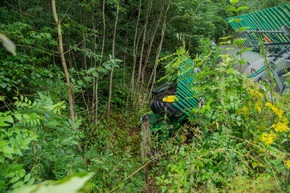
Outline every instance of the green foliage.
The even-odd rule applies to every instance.
[[[263,90],[264,86],[254,82],[238,72],[234,68],[237,60],[232,56],[222,54],[217,48],[210,46],[211,41],[203,40],[202,52],[199,57],[195,59],[195,63],[202,71],[196,74],[192,87],[196,94],[195,98],[200,98],[206,103],[199,109],[193,109],[190,120],[195,127],[189,128],[194,136],[192,144],[172,147],[169,142],[159,147],[162,152],[166,154],[166,159],[160,159],[157,165],[153,168],[152,175],[156,176],[156,183],[163,192],[188,192],[192,191],[217,192],[234,192],[246,184],[245,190],[261,192],[271,190],[281,192],[287,190],[289,182],[289,127],[289,115],[283,112],[288,112],[289,97],[276,95],[276,100],[274,104],[270,103],[267,94],[268,90]],[[179,66],[168,66],[175,69]],[[269,175],[273,176],[270,183]],[[186,71],[188,67],[180,69]],[[243,42],[237,39],[238,44]]]
[[[159,82],[165,80],[169,82],[176,82],[179,74],[180,64],[181,66],[182,62],[189,58],[189,54],[186,51],[184,47],[180,47],[176,52],[176,53],[173,54],[160,59],[161,62],[166,61],[166,67],[165,65],[166,75],[159,80]],[[169,59],[171,59],[172,60],[168,62]]]
[[[14,191],[32,191],[42,189],[46,191],[54,190],[59,191],[68,186],[72,187],[71,181],[67,181],[68,184],[64,184],[60,186],[51,186],[43,180],[52,180],[59,179],[77,172],[92,171],[98,174],[91,181],[96,185],[92,186],[92,190],[97,191],[108,191],[115,188],[121,191],[126,192],[130,190],[140,191],[144,185],[142,173],[137,173],[132,179],[128,176],[141,167],[139,155],[139,137],[136,128],[138,120],[136,116],[128,115],[126,119],[119,116],[108,120],[104,120],[99,124],[97,128],[91,127],[86,127],[79,129],[81,123],[78,119],[74,124],[62,113],[66,106],[64,101],[56,103],[49,96],[39,93],[37,98],[33,101],[26,97],[22,96],[14,98],[16,109],[12,112],[1,113],[1,130],[6,134],[1,136],[1,148],[0,155],[4,163],[1,162],[1,190],[7,190],[16,188],[25,184],[30,185],[37,183],[42,183],[34,186],[26,186]],[[77,147],[82,144],[78,141],[82,141],[83,154],[79,153]]]
[[[170,159],[167,160],[163,159],[158,163],[159,170],[163,173],[155,172],[160,175],[156,178],[157,182],[163,192],[177,192],[204,191],[206,192],[213,188],[221,191],[225,189],[224,184],[231,184],[235,176],[240,175],[249,174],[249,168],[247,158],[242,154],[246,151],[243,143],[237,143],[235,139],[231,139],[229,135],[224,132],[216,133],[208,137],[204,137],[200,136],[203,140],[195,140],[195,143],[188,145],[177,146],[171,147],[172,149],[168,151]]]
[[[73,68],[70,71],[71,77],[72,75],[71,81],[73,85],[74,92],[81,92],[86,89],[86,88],[91,86],[91,84],[93,81],[93,79],[101,79],[109,73],[112,68],[115,68],[120,66],[118,64],[122,62],[121,60],[117,59],[113,59],[111,55],[109,55],[109,60],[107,61],[102,63],[102,65],[94,67],[92,67],[87,70],[77,70]],[[90,53],[86,53],[86,54],[89,58],[92,57],[99,57],[98,55],[92,56],[91,57]]]
[[[77,152],[77,146],[78,144],[75,130],[81,123],[77,120],[76,124],[69,120],[64,116],[62,111],[66,108],[64,101],[56,103],[53,102],[51,98],[39,92],[39,98],[33,102],[26,97],[21,96],[13,98],[17,101],[15,103],[16,109],[12,112],[1,113],[1,162],[1,185],[1,189],[14,188],[24,184],[31,184],[35,181],[40,182],[46,179],[59,179],[71,174],[82,170],[83,160]],[[28,174],[26,171],[30,171]]]
[[[134,177],[127,179],[129,175],[135,172],[141,166],[139,152],[139,133],[136,129],[136,122],[138,122],[138,118],[130,115],[120,115],[117,117],[110,118],[99,123],[96,129],[89,130],[86,138],[85,144],[87,144],[86,151],[84,156],[87,161],[88,170],[96,173],[97,175],[92,179],[92,183],[96,185],[92,188],[93,192],[108,192],[111,190],[116,189],[120,192],[126,192],[130,191],[137,192],[141,190],[145,183],[141,172],[137,173]]]
[[[166,29],[161,56],[172,53],[179,44],[184,46],[168,58],[173,60],[167,64],[167,57],[159,61],[165,66],[167,74],[161,81],[175,81],[178,75],[179,65],[190,56],[186,50],[199,54],[194,63],[203,71],[196,75],[196,82],[192,85],[198,97],[202,98],[206,103],[200,110],[194,109],[194,128],[185,128],[194,134],[193,143],[188,145],[177,145],[176,141],[158,142],[156,146],[163,156],[153,165],[150,179],[156,191],[179,192],[201,191],[206,192],[234,192],[243,187],[245,191],[263,192],[266,188],[273,191],[283,191],[288,183],[289,171],[285,166],[289,161],[289,133],[276,131],[280,123],[286,124],[290,117],[289,110],[289,97],[275,96],[276,101],[270,106],[266,106],[267,97],[260,87],[248,80],[233,69],[233,62],[243,64],[245,61],[220,54],[216,46],[210,44],[229,32],[229,26],[225,20],[231,13],[224,8],[231,4],[230,10],[236,13],[248,12],[245,6],[237,7],[238,1],[197,0],[185,1],[153,1],[145,36],[144,53],[140,51],[147,8],[149,1],[142,1],[141,9],[137,8],[139,1],[106,1],[104,13],[100,1],[58,1],[58,10],[61,20],[65,55],[71,76],[71,84],[66,86],[58,55],[57,36],[50,5],[45,1],[31,0],[27,1],[4,1],[0,3],[0,32],[11,39],[17,47],[17,56],[13,44],[3,36],[0,37],[4,46],[0,51],[0,191],[6,191],[22,185],[29,185],[14,191],[19,192],[32,191],[65,192],[65,188],[72,187],[74,192],[78,192],[91,176],[78,175],[59,182],[45,181],[60,179],[68,175],[89,170],[96,173],[92,180],[91,192],[106,192],[115,190],[119,192],[144,192],[145,184],[139,152],[139,135],[137,115],[123,113],[131,108],[125,108],[129,87],[132,67],[139,62],[133,62],[133,52],[138,61],[144,62],[145,54],[149,56],[148,63],[144,65],[144,78],[149,77],[156,57],[154,50],[159,46],[162,25],[156,26],[158,18],[166,20]],[[112,117],[105,117],[101,112],[106,110],[109,80],[107,75],[114,66],[115,70],[112,99],[113,109]],[[98,79],[100,108],[97,126],[90,124],[89,111],[95,107],[95,96],[91,95]],[[67,86],[71,86],[73,90],[76,114],[76,121],[70,120],[66,112]],[[116,34],[115,57],[124,60],[124,66],[120,65],[121,60],[111,58],[114,23],[116,8],[120,9],[118,29]],[[282,1],[249,1],[249,8],[251,9],[281,2]],[[242,47],[243,39],[235,39],[234,44],[241,48],[239,55],[246,51]],[[164,15],[164,3],[172,2],[168,14]],[[103,15],[106,21],[106,33],[103,35]],[[162,70],[158,69],[157,77],[164,75]],[[275,140],[269,137],[270,133],[276,135]],[[152,39],[152,50],[149,54],[149,47]],[[281,118],[276,114],[283,111]],[[104,50],[100,45],[105,41]],[[133,42],[136,32],[137,42]],[[139,24],[136,18],[140,13]],[[241,27],[238,32],[246,29]],[[273,177],[271,182],[269,174]],[[29,186],[36,183],[41,184]]]
[[[30,148],[31,143],[37,141],[37,137],[34,132],[30,131],[31,130],[25,128],[19,129],[20,123],[24,119],[19,114],[8,111],[0,114],[0,133],[1,131],[0,140],[0,168],[1,172],[0,177],[0,190],[2,191],[6,189],[10,186],[13,188],[18,187],[24,184],[24,183],[31,184],[36,180],[32,177],[31,178],[31,173],[26,173],[21,160],[24,156],[24,152]],[[28,119],[29,115],[22,115]]]
[[[10,24],[0,24],[0,31],[2,31],[10,37],[12,41],[19,45],[18,48],[18,56],[12,56],[8,55],[3,52],[0,53],[0,58],[1,62],[0,66],[1,70],[0,75],[0,92],[4,93],[9,98],[11,98],[19,93],[31,93],[39,91],[35,88],[42,90],[44,86],[49,86],[48,82],[53,83],[49,80],[57,75],[50,69],[44,69],[43,66],[48,66],[44,64],[51,61],[50,57],[53,53],[47,51],[48,48],[56,45],[56,43],[53,39],[50,33],[46,32],[38,31],[34,31],[31,26],[25,23],[21,22],[17,22]],[[26,87],[30,87],[29,89]],[[47,87],[44,89],[48,89]]]
[[[233,192],[250,193],[261,192],[265,191],[270,192],[276,192],[278,188],[279,189],[278,185],[272,178],[271,174],[261,174],[256,177],[256,178],[251,177],[246,178],[245,176],[239,176],[234,179],[233,183],[229,185],[230,187],[230,191],[228,192]]]

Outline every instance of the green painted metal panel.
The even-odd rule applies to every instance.
[[[173,103],[173,106],[183,113],[188,116],[190,116],[192,108],[197,107],[198,105],[198,101],[194,97],[195,92],[192,89],[192,83],[194,80],[194,75],[193,71],[194,67],[194,63],[192,60],[188,59],[182,62],[177,82],[176,96],[178,100]]]
[[[245,46],[250,47],[257,48],[258,46],[259,39],[264,41],[269,44],[290,43],[290,37],[284,34],[281,29],[282,26],[286,26],[290,27],[290,8],[288,4],[284,4],[286,5],[281,5],[276,7],[259,10],[250,13],[232,17],[227,18],[228,23],[233,18],[240,18],[243,20],[239,24],[233,23],[235,22],[230,22],[231,27],[236,30],[240,27],[249,27],[249,31],[247,33],[243,33],[241,37],[245,37],[248,41],[245,41]],[[282,48],[284,45],[277,45],[278,48]]]

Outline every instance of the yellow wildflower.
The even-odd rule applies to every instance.
[[[240,114],[247,115],[249,115],[249,109],[245,106],[240,109]]]
[[[279,122],[277,123],[272,125],[272,128],[277,132],[285,132],[289,131],[288,122]]]
[[[266,134],[265,132],[263,135],[262,133],[261,140],[267,145],[269,145],[273,143],[277,137],[278,136],[274,133]]]
[[[272,107],[272,103],[268,102],[267,101],[265,105],[268,107]]]
[[[256,102],[255,107],[259,114],[260,112],[261,114],[261,109],[262,111],[261,106],[258,102],[257,104]]]
[[[290,160],[287,160],[285,164],[289,169],[290,167]]]
[[[256,98],[259,99],[263,99],[263,93],[262,95],[259,91],[251,89],[249,92],[250,94],[251,95]]]
[[[270,102],[266,102],[266,106],[270,108],[280,119],[282,118],[283,110],[276,107],[271,103]]]

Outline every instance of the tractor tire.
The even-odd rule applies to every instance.
[[[156,114],[163,115],[161,116],[165,115],[169,117],[176,117],[182,115],[182,112],[181,112],[172,105],[175,103],[165,102],[163,101],[163,97],[164,98],[171,95],[175,95],[175,90],[171,89],[172,90],[166,90],[156,94],[157,95],[154,95],[152,100],[150,104],[150,109]]]

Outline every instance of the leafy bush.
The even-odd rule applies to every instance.
[[[270,86],[260,83],[255,83],[234,69],[237,60],[233,57],[221,54],[218,49],[212,48],[211,50],[205,49],[201,55],[195,59],[195,65],[203,70],[195,76],[192,88],[196,93],[196,98],[202,98],[205,102],[201,109],[193,109],[190,121],[195,125],[188,128],[194,135],[193,143],[188,145],[172,146],[172,141],[160,146],[161,150],[166,156],[160,159],[157,165],[153,167],[152,175],[156,177],[156,183],[163,192],[186,192],[197,191],[226,192],[243,191],[236,188],[240,188],[250,191],[254,190],[262,192],[273,191],[280,192],[289,190],[289,160],[290,156],[289,135],[289,98],[271,92]],[[171,68],[178,68],[176,61]],[[203,47],[210,48],[209,43]],[[269,174],[272,176],[270,184]],[[243,184],[248,184],[244,188]],[[259,181],[260,185],[256,186]]]
[[[0,76],[0,89],[1,95],[5,95],[10,99],[14,96],[20,93],[24,93],[28,94],[37,92],[36,88],[43,90],[44,86],[48,86],[45,89],[54,88],[51,85],[55,86],[51,80],[57,77],[56,70],[42,68],[47,67],[52,63],[51,57],[54,53],[47,51],[48,48],[56,46],[56,43],[53,39],[51,34],[47,32],[37,31],[33,30],[32,26],[22,22],[16,22],[11,24],[0,24],[0,31],[6,34],[17,46],[17,56],[7,55],[1,48],[0,55],[1,64],[0,65],[1,69]],[[58,81],[62,79],[54,79]],[[57,67],[53,68],[57,70]]]
[[[25,96],[15,97],[15,103],[16,109],[12,112],[1,113],[1,159],[1,185],[1,189],[13,188],[17,187],[25,183],[30,184],[49,179],[58,179],[82,170],[83,166],[83,162],[82,158],[78,153],[77,144],[78,146],[76,130],[80,122],[72,123],[66,116],[62,114],[62,110],[66,107],[64,101],[55,104],[50,97],[43,94],[39,93],[39,98],[33,102]]]
[[[1,169],[0,178],[0,190],[1,192],[10,187],[17,187],[25,183],[31,184],[35,180],[31,177],[31,173],[27,173],[21,161],[24,156],[25,156],[24,151],[29,149],[32,142],[37,140],[37,137],[34,132],[32,132],[28,129],[25,128],[19,129],[19,123],[22,119],[19,114],[15,114],[9,111],[4,113],[0,113],[0,133],[1,131],[0,140],[0,171]]]

